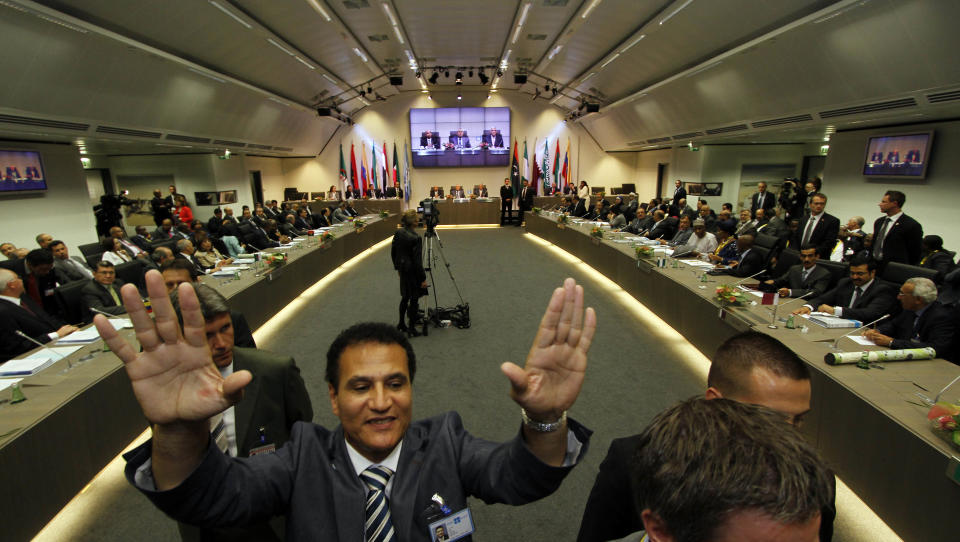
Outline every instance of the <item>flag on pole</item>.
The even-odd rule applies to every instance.
[[[574,178],[573,171],[572,162],[572,158],[570,158],[570,139],[568,136],[568,143],[565,155],[565,161],[568,163],[567,168],[567,183],[570,184]]]
[[[515,200],[518,195],[520,190],[520,175],[517,142],[518,141],[514,140],[513,151],[513,157],[511,165],[511,174],[510,178]]]
[[[345,192],[348,186],[348,180],[345,161],[343,151],[342,142],[339,147],[339,180],[341,184],[341,190]]]
[[[362,143],[361,155],[360,174],[360,186],[361,198],[367,194],[368,186],[366,151],[365,143]]]
[[[406,140],[404,143],[404,171],[403,175],[404,179],[404,201],[408,203],[410,199],[410,186],[409,165],[408,148]]]
[[[530,178],[529,169],[529,165],[527,149],[527,144],[526,139],[524,142],[523,159],[522,163],[521,180],[529,182]],[[536,186],[532,186],[533,189],[536,190]]]
[[[533,150],[533,156],[531,172],[531,187],[532,185],[540,196],[548,194],[542,185],[539,165],[537,161],[537,144],[536,137],[532,148]]]
[[[378,152],[377,148],[375,144],[373,144],[372,149],[372,159],[371,176],[371,180],[372,188],[371,193],[379,187],[378,182],[378,177],[377,158]]]
[[[559,184],[560,180],[559,173],[560,164],[559,147],[559,138],[557,138],[555,146],[555,151],[554,155],[553,166],[552,179]]]
[[[382,165],[382,188],[384,192],[390,184],[388,174],[389,166],[388,161],[387,146],[384,140],[382,150],[382,158],[383,156]]]
[[[569,141],[568,145],[564,155],[564,160],[562,165],[561,174],[563,179],[564,185],[568,185],[569,181],[568,156],[569,154]]]
[[[357,173],[357,168],[355,154],[354,145],[355,144],[351,143],[351,160],[350,177],[352,184],[353,190],[359,190],[359,183]]]
[[[543,185],[546,187],[551,185],[550,170],[549,163],[549,159],[550,155],[548,145],[548,139],[545,139],[543,155],[541,159],[541,173],[543,177]]]
[[[393,186],[397,186],[398,176],[398,158],[397,147],[396,142],[394,142],[393,149],[393,153],[392,184]]]

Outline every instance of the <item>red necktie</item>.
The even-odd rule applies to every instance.
[[[28,274],[27,287],[27,293],[38,305],[42,305],[43,300],[40,294],[38,282],[34,274]]]

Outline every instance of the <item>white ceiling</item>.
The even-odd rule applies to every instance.
[[[417,0],[0,0],[0,73],[8,74],[0,91],[0,137],[54,141],[85,141],[89,152],[111,154],[231,151],[280,156],[316,154],[342,123],[332,117],[318,118],[315,107],[334,106],[345,116],[402,92],[454,90],[454,74],[463,67],[465,90],[496,86],[503,91],[535,94],[577,117],[582,100],[600,104],[600,112],[577,118],[605,150],[640,150],[668,145],[720,142],[819,141],[832,129],[960,117],[960,95],[942,94],[960,88],[960,64],[955,59],[960,2],[945,0]],[[438,67],[450,68],[448,78],[442,69],[435,85],[426,81]],[[482,66],[491,80],[483,86],[476,74]],[[516,73],[528,74],[528,84],[513,84]],[[388,75],[403,75],[403,85],[391,86]]]

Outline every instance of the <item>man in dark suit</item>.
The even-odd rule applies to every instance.
[[[55,317],[46,313],[41,306],[24,294],[24,284],[16,273],[8,269],[0,268],[0,362],[4,362],[31,350],[36,347],[34,343],[16,334],[18,330],[42,344],[70,334],[79,328],[71,325],[66,325]]]
[[[153,247],[146,227],[142,225],[135,226],[135,235],[130,237],[129,236],[129,241],[138,247],[143,251],[148,253],[152,251]]]
[[[477,440],[464,429],[459,415],[453,412],[412,423],[412,382],[417,364],[413,348],[402,332],[389,324],[363,323],[344,330],[328,348],[326,373],[330,403],[341,424],[334,430],[306,423],[296,424],[286,447],[278,454],[265,454],[253,461],[224,455],[211,440],[207,421],[235,402],[252,374],[240,370],[223,379],[210,374],[211,352],[197,323],[201,311],[184,309],[185,332],[164,348],[136,352],[100,317],[95,322],[113,352],[118,352],[128,368],[140,366],[165,367],[171,378],[144,378],[131,370],[133,387],[146,417],[155,429],[153,441],[127,455],[127,479],[164,511],[180,521],[210,525],[255,523],[271,513],[287,515],[287,538],[309,540],[382,539],[373,534],[396,529],[396,540],[427,540],[427,526],[436,518],[465,518],[468,495],[490,503],[524,504],[553,493],[586,450],[590,431],[565,415],[582,387],[588,345],[595,334],[595,312],[560,310],[564,307],[582,307],[583,291],[569,278],[553,294],[524,368],[506,362],[502,369],[512,385],[511,397],[521,406],[522,429],[512,440],[502,443]],[[195,379],[202,388],[193,394],[177,393],[174,375]],[[141,318],[135,325],[140,339],[156,337],[156,325]],[[172,310],[164,296],[151,296],[156,311]],[[147,273],[148,288],[152,293],[163,288],[155,274]],[[535,369],[552,377],[529,387]],[[181,286],[183,308],[192,290]],[[434,501],[437,494],[445,500],[443,512]],[[379,515],[365,513],[365,508],[382,510]]]
[[[93,273],[82,259],[78,257],[70,257],[68,251],[67,247],[63,241],[58,240],[54,240],[49,246],[54,263],[54,269],[58,271],[67,282],[72,282],[80,280],[93,279]]]
[[[210,236],[219,238],[222,234],[221,232],[223,220],[223,213],[222,209],[218,207],[213,212],[213,216],[207,221],[207,231],[210,235]]]
[[[485,184],[481,184],[474,187],[473,192],[474,195],[480,198],[485,198],[489,197],[488,190]]]
[[[671,217],[667,217],[663,210],[659,209],[653,212],[654,223],[646,235],[649,239],[661,239],[668,240],[672,238],[676,232],[678,225],[678,219]]]
[[[172,220],[168,218],[163,220],[161,224],[151,235],[153,242],[159,242],[177,238],[178,237],[174,229]]]
[[[682,180],[678,179],[675,182],[675,190],[673,194],[672,199],[674,203],[678,202],[681,199],[687,199],[687,193],[683,186]]]
[[[160,190],[154,190],[154,196],[151,202],[151,209],[153,213],[153,218],[156,225],[159,229],[163,220],[172,218],[171,210],[173,207],[169,204],[167,200],[163,198]]]
[[[727,268],[721,269],[716,271],[717,274],[725,274],[740,278],[745,278],[750,277],[763,270],[766,262],[762,254],[758,251],[754,249],[754,235],[742,235],[737,238],[738,259],[729,263]]]
[[[786,273],[779,277],[764,282],[765,290],[774,290],[778,292],[780,297],[802,297],[808,295],[817,297],[825,293],[828,289],[831,277],[830,272],[826,269],[816,265],[817,259],[816,247],[812,245],[807,245],[800,250],[801,265],[791,266]]]
[[[863,335],[878,345],[894,349],[924,348],[931,347],[935,349],[938,357],[956,362],[956,353],[951,350],[957,328],[957,321],[953,309],[937,302],[937,287],[929,278],[909,278],[901,287],[898,296],[903,311],[894,318],[880,323],[875,330],[867,330]]]
[[[64,273],[54,266],[54,258],[50,252],[44,249],[34,249],[27,254],[26,258],[15,263],[11,268],[23,279],[26,295],[42,307],[49,314],[60,317],[63,311],[54,293],[57,286],[71,282]]]
[[[508,211],[512,210],[514,194],[511,186],[511,182],[509,178],[505,178],[503,186],[500,187],[501,211],[501,225]]]
[[[504,144],[502,135],[498,129],[493,128],[488,131],[490,132],[482,134],[482,142],[486,143],[489,146],[495,148],[503,148]]]
[[[847,260],[864,249],[864,245],[866,234],[862,229],[865,222],[864,218],[859,216],[855,216],[850,218],[845,226],[841,228],[839,236],[844,242],[844,260]]]
[[[519,196],[519,205],[521,213],[532,210],[534,201],[535,189],[529,185],[528,181],[523,180]]]
[[[759,182],[757,186],[758,191],[751,196],[751,215],[755,217],[757,209],[764,209],[769,216],[776,204],[776,196],[767,192],[767,184],[764,182]]]
[[[810,198],[809,211],[799,223],[799,228],[795,235],[800,237],[792,239],[791,246],[803,246],[807,244],[816,245],[818,254],[821,259],[829,259],[838,239],[840,223],[836,217],[824,212],[827,201],[826,195],[817,193]]]
[[[456,148],[471,148],[469,137],[466,132],[461,129],[450,135],[449,139],[449,143]]]
[[[790,423],[799,424],[810,410],[811,396],[811,379],[809,369],[791,350],[774,338],[757,332],[749,331],[731,337],[719,347],[713,357],[708,376],[705,399],[724,399],[768,407],[784,415]],[[602,463],[587,501],[576,542],[601,542],[623,538],[644,528],[640,512],[635,505],[636,479],[629,475],[634,458],[642,442],[640,434],[613,440]],[[820,540],[831,540],[836,509],[833,503],[823,503],[820,519]]]
[[[279,241],[271,239],[267,230],[252,223],[253,228],[244,241],[257,250],[263,250],[267,248],[275,248],[280,246]],[[268,220],[268,229],[272,223],[275,229],[276,227],[276,221],[272,220]]]
[[[822,295],[812,299],[807,304],[793,312],[793,314],[808,314],[815,310],[848,319],[859,320],[865,324],[873,321],[886,314],[891,314],[896,311],[896,291],[886,284],[875,278],[877,263],[868,257],[858,257],[850,262],[849,277],[840,280],[837,286]]]
[[[916,220],[902,212],[902,207],[905,202],[905,194],[898,191],[890,190],[885,193],[879,205],[880,209],[886,216],[878,218],[874,223],[872,252],[874,259],[881,263],[881,269],[886,263],[892,261],[916,266],[920,260],[923,231],[922,227]]]
[[[85,310],[85,321],[89,322],[93,315],[92,309],[113,315],[126,314],[119,292],[124,282],[116,278],[116,272],[113,264],[108,261],[99,261],[93,279],[81,289],[81,296]]]
[[[634,217],[628,225],[621,230],[621,231],[633,234],[638,235],[642,232],[646,231],[653,225],[653,218],[648,216],[645,209],[641,208],[638,208],[634,215]]]
[[[578,194],[573,194],[573,210],[570,214],[575,217],[585,217],[588,213],[586,202],[587,200],[580,198]]]
[[[430,188],[429,195],[430,198],[444,198],[444,192],[442,188],[443,187],[435,186]]]
[[[461,185],[456,185],[451,187],[450,194],[453,198],[458,199],[462,199],[466,197],[464,190]]]
[[[428,148],[440,149],[440,137],[438,133],[434,133],[429,130],[422,132],[420,140],[420,148]]]
[[[176,208],[178,198],[181,194],[177,193],[175,185],[169,185],[168,190],[169,194],[164,198],[167,208],[172,209]]]
[[[178,251],[176,258],[188,262],[193,268],[195,277],[206,273],[206,269],[195,257],[196,248],[190,240],[184,239],[177,242],[176,246]]]

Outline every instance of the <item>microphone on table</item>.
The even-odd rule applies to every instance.
[[[14,331],[17,335],[25,339],[38,346],[42,349],[51,353],[57,356],[59,360],[65,359],[65,356],[51,349],[43,343],[36,340],[18,329]],[[72,364],[68,361],[68,366],[72,368]]]
[[[858,327],[853,328],[852,330],[836,338],[833,343],[833,348],[836,349],[840,339],[856,332],[861,331],[878,322],[890,317],[890,314],[886,314],[865,325]]]
[[[803,295],[789,300],[782,303],[778,303],[777,306],[783,306],[796,301],[801,300],[817,292],[814,291],[816,290],[811,290],[811,291]]]
[[[747,277],[745,277],[741,279],[734,284],[734,286],[738,286],[743,282],[751,278],[753,278],[765,272],[767,270],[763,269],[762,270],[754,274]]]
[[[89,307],[89,310],[96,313],[103,315],[108,318],[110,318],[118,316],[118,315],[111,314],[101,310],[91,307]]]

